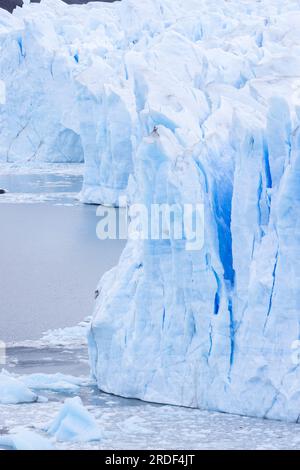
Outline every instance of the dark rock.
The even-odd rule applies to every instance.
[[[0,427],[0,435],[4,435],[9,433],[9,429],[5,427]]]
[[[0,0],[0,8],[2,8],[10,12],[12,12],[16,7],[17,6],[22,6],[23,2],[22,0]],[[88,3],[88,0],[63,0],[66,2],[64,3],[73,4],[83,4]],[[92,0],[95,1],[113,2],[115,0]],[[39,3],[40,0],[31,0],[32,3]]]
[[[5,194],[6,192],[6,190],[0,188],[0,194]]]

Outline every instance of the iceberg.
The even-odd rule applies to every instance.
[[[0,136],[0,158],[10,161],[85,161],[85,171],[81,201],[112,206],[142,204],[148,211],[156,204],[180,207],[185,204],[203,206],[203,242],[200,249],[187,249],[188,231],[180,241],[170,233],[163,239],[129,240],[117,266],[101,279],[89,335],[89,345],[92,373],[100,388],[106,392],[144,400],[296,422],[300,416],[299,359],[300,251],[299,140],[300,8],[297,0],[228,1],[188,0],[124,0],[110,4],[66,5],[58,0],[44,0],[39,4],[25,5],[12,14],[0,12],[0,114],[3,125]]]
[[[53,446],[49,440],[32,431],[25,429],[19,429],[18,432],[6,435],[0,436],[0,446],[6,448],[17,450],[54,450]]]
[[[1,371],[0,378],[0,404],[9,404],[30,403],[38,401],[38,396],[33,392],[22,382],[4,370]]]
[[[65,402],[61,410],[48,429],[48,434],[54,436],[58,441],[81,442],[96,441],[101,439],[102,434],[95,419],[84,407],[80,398],[78,397],[65,399]]]
[[[44,390],[49,391],[59,392],[66,393],[73,393],[78,392],[81,386],[87,385],[88,381],[85,379],[59,373],[53,374],[38,373],[34,374],[31,374],[20,377],[20,380],[29,388],[36,391]]]

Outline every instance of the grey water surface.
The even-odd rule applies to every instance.
[[[49,173],[41,175],[20,175],[0,176],[0,187],[5,187],[9,192],[0,199],[0,341],[11,342],[32,339],[38,339],[45,330],[75,325],[87,316],[92,314],[94,302],[94,291],[101,276],[109,269],[116,265],[124,245],[124,241],[114,240],[100,241],[96,235],[96,227],[99,219],[96,215],[96,206],[82,204],[77,201],[68,200],[68,205],[63,204],[64,196],[60,199],[59,194],[78,192],[81,188],[82,176],[54,175]],[[58,193],[55,203],[44,202],[36,203],[1,203],[5,197],[12,197],[12,191],[17,197],[31,193],[48,193]]]

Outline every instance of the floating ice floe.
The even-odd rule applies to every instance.
[[[74,349],[74,346],[86,346],[87,342],[87,336],[91,321],[91,317],[87,317],[84,321],[81,322],[77,325],[72,327],[60,328],[53,330],[46,331],[39,342],[41,345],[62,346],[68,347],[70,344]]]
[[[95,419],[86,409],[83,405],[81,400],[78,396],[73,398],[67,399],[58,415],[53,422],[48,428],[47,430],[49,434],[55,436],[58,441],[84,442],[100,440],[102,435],[101,431]]]
[[[28,403],[37,402],[39,398],[36,394],[27,387],[23,382],[16,378],[15,378],[6,371],[2,370],[0,374],[0,404],[9,404]]]
[[[30,431],[26,429],[22,429],[15,433],[0,436],[0,447],[5,448],[17,450],[54,450],[54,448],[49,440],[41,436],[34,432]]]
[[[71,347],[72,349],[77,348],[86,347],[87,343],[87,337],[90,326],[91,321],[91,317],[87,317],[87,318],[76,325],[71,327],[60,328],[51,330],[47,330],[40,339],[36,340],[27,340],[21,341],[17,343],[13,343],[14,346],[22,347],[32,347],[36,348],[51,347],[62,347],[67,348]]]
[[[77,392],[81,386],[87,385],[88,380],[85,378],[76,377],[59,373],[51,374],[38,373],[24,376],[23,375],[20,379],[25,385],[31,389],[36,390],[44,390],[67,393],[73,393]]]

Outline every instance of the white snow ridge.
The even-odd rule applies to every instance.
[[[39,4],[26,5],[11,16],[0,10],[0,80],[5,83],[5,97],[0,104],[0,155],[7,160],[85,161],[86,173],[81,197],[83,201],[116,205],[120,195],[125,194],[131,203],[203,204],[205,208],[205,242],[201,251],[186,251],[183,242],[172,239],[128,242],[118,266],[102,278],[89,336],[89,347],[93,374],[102,390],[124,396],[159,402],[297,422],[300,412],[300,367],[293,359],[292,343],[299,339],[300,311],[300,126],[300,6],[297,0],[228,1],[222,0],[125,0],[111,4],[93,3],[83,6],[68,6],[57,0],[44,0]]]

